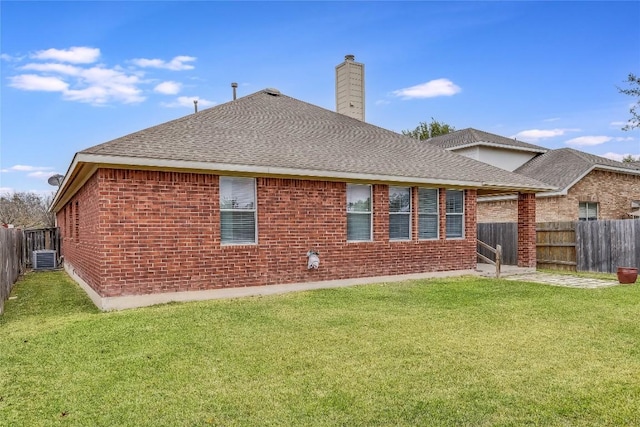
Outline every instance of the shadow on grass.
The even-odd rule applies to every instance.
[[[5,312],[0,318],[0,325],[7,324],[13,321],[24,320],[28,318],[38,318],[43,320],[49,317],[56,317],[84,313],[98,313],[99,311],[81,288],[63,271],[33,272],[28,272],[15,284],[9,300],[5,302]]]

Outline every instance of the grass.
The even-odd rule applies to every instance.
[[[14,426],[276,426],[280,425],[353,426],[505,426],[538,425],[571,426],[640,425],[640,287],[636,285],[593,290],[573,289],[471,277],[417,281],[305,292],[276,296],[165,305],[120,312],[100,313],[64,272],[30,273],[14,288],[15,299],[7,301],[5,315],[0,318],[0,425]]]

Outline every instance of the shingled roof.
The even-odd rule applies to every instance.
[[[84,150],[76,154],[54,203],[54,207],[58,205],[81,165],[91,164],[94,171],[98,167],[147,167],[167,169],[198,170],[251,174],[324,178],[458,186],[502,192],[511,191],[545,191],[552,187],[530,178],[509,172],[409,138],[399,134],[290,97],[271,89],[266,89],[224,104],[134,133]]]
[[[540,153],[544,153],[548,151],[546,148],[502,136],[471,128],[469,128],[438,136],[426,140],[431,144],[447,150],[459,149],[474,146],[481,145],[515,149],[516,150]]]
[[[636,175],[640,175],[640,170],[628,163],[619,162],[606,158],[569,148],[551,150],[533,159],[514,171],[519,174],[539,180],[548,184],[559,188],[561,193],[565,192],[586,175],[594,169],[608,170],[623,173],[628,173]]]

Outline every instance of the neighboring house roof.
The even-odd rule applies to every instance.
[[[619,162],[606,158],[569,148],[551,150],[533,159],[514,171],[519,174],[533,178],[557,187],[561,190],[551,194],[565,194],[569,189],[590,172],[595,169],[605,170],[622,173],[640,175],[640,171],[628,163]]]
[[[636,161],[632,162],[629,162],[628,164],[633,167],[640,170],[640,161]]]
[[[283,95],[273,89],[266,89],[224,104],[134,133],[84,150],[76,154],[52,205],[52,210],[58,210],[99,167],[133,168],[137,167],[251,174],[407,183],[477,188],[486,192],[545,191],[554,188],[534,179],[506,171],[317,106]]]
[[[548,151],[546,148],[509,138],[471,128],[468,128],[447,134],[437,136],[426,140],[431,144],[447,150],[455,150],[475,146],[486,146],[504,148],[509,148],[515,150],[539,153],[544,153]]]

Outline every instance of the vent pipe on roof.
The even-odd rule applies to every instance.
[[[233,92],[233,100],[236,100],[236,90],[238,86],[239,85],[235,82],[232,82],[231,85]]]
[[[198,106],[197,108],[198,100],[193,100],[195,113],[199,112],[198,111]]]

